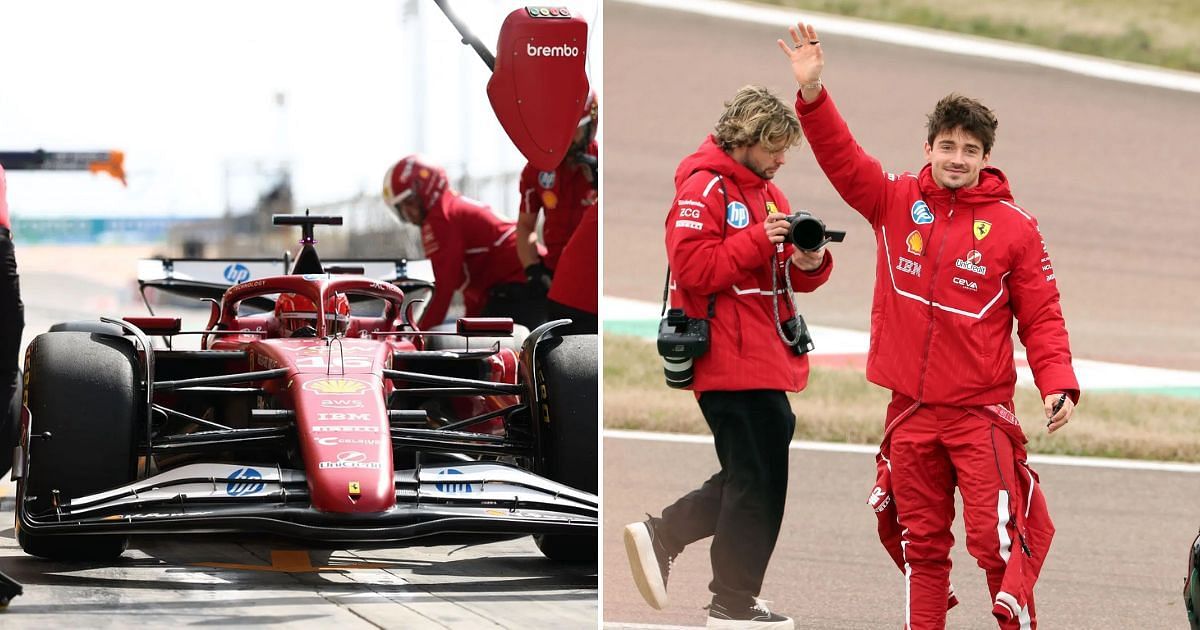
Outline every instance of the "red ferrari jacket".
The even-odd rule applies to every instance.
[[[6,178],[5,172],[2,166],[0,166],[0,227],[7,229],[11,228],[8,205],[7,203]]]
[[[807,356],[798,356],[782,342],[777,333],[771,300],[778,300],[781,317],[787,317],[786,285],[782,276],[777,280],[778,294],[772,294],[772,275],[777,269],[787,268],[795,291],[812,292],[829,278],[833,258],[827,250],[822,265],[812,272],[802,271],[789,262],[793,247],[785,244],[779,253],[761,225],[770,211],[790,213],[790,206],[779,189],[730,157],[709,136],[696,152],[683,159],[675,174],[676,196],[666,220],[666,244],[671,273],[671,304],[691,317],[709,319],[711,340],[708,352],[695,360],[693,391],[765,389],[800,392],[806,385],[809,371]],[[715,316],[708,317],[709,296],[715,295]]]
[[[1014,317],[1041,395],[1064,392],[1077,402],[1079,393],[1053,269],[1036,220],[1028,211],[1014,203],[1006,177],[998,168],[984,167],[977,186],[955,191],[937,187],[927,164],[919,174],[886,172],[856,142],[825,90],[813,103],[795,102],[804,132],[823,171],[845,201],[871,223],[877,239],[877,262],[867,380],[924,403],[961,406],[980,406],[1012,400],[1016,380],[1011,335]]]
[[[563,305],[593,314],[598,313],[598,205],[593,205],[588,207],[563,253],[548,294],[548,299]]]
[[[434,206],[429,209],[422,225],[422,238],[426,256],[431,260],[436,284],[434,295],[421,317],[420,328],[426,329],[443,322],[455,290],[462,289],[466,316],[480,315],[486,305],[491,287],[503,283],[524,283],[526,279],[516,251],[515,223],[497,216],[488,206],[447,189]]]
[[[597,205],[597,194],[596,183],[590,182],[586,173],[587,167],[567,158],[553,171],[540,171],[528,164],[522,172],[520,182],[521,199],[519,212],[535,214],[545,211],[542,235],[547,252],[543,258],[544,265],[553,272],[557,271],[559,261],[565,248],[588,208]],[[594,157],[598,155],[598,144],[592,141],[586,153]]]

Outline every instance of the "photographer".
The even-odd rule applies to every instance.
[[[722,469],[697,489],[663,510],[661,516],[625,527],[626,546],[637,587],[650,605],[659,609],[666,603],[666,586],[671,563],[686,545],[711,535],[712,576],[709,627],[792,628],[791,619],[771,612],[757,599],[782,521],[788,478],[788,449],[796,421],[785,393],[804,389],[808,375],[807,349],[783,342],[796,333],[789,285],[797,291],[812,292],[829,278],[833,259],[822,247],[806,252],[784,243],[788,230],[789,202],[770,180],[785,162],[785,153],[802,140],[799,122],[792,109],[762,87],[746,86],[737,92],[716,124],[716,132],[678,166],[675,179],[677,193],[666,222],[666,242],[673,289],[670,303],[692,319],[708,319],[711,341],[708,351],[695,359],[693,389],[713,437]]]

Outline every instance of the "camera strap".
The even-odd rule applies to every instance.
[[[771,271],[772,285],[770,298],[777,333],[782,342],[789,347],[800,347],[804,335],[799,329],[793,339],[784,330],[779,311],[779,301],[778,278],[781,266],[777,250],[771,257]],[[790,271],[786,268],[791,262],[786,256],[782,261],[783,272],[790,311],[789,319],[799,318],[803,328],[802,319],[796,306]],[[728,208],[729,200],[724,180],[719,174],[714,173],[720,181],[726,209]],[[716,296],[710,296],[709,308],[711,318]],[[726,223],[723,215],[722,220],[722,239],[725,238]],[[742,199],[749,199],[742,190]]]
[[[725,213],[728,212],[729,200],[723,177],[719,174],[713,171],[709,171],[719,180],[719,184],[722,194],[724,203],[720,217],[722,228],[722,242],[725,240],[727,227],[726,222]],[[668,263],[664,285],[660,317],[665,316],[669,299],[670,268],[670,264]],[[716,312],[715,313],[716,292],[708,295],[707,312],[707,318],[711,319],[715,318]]]

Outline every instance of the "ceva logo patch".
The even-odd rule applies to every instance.
[[[911,209],[912,220],[918,225],[928,224],[934,222],[934,216],[924,200],[917,200],[913,205]]]
[[[232,283],[237,284],[245,281],[249,279],[251,274],[248,268],[240,263],[235,263],[227,266],[224,270],[223,275],[226,280]]]
[[[740,229],[748,225],[750,220],[748,208],[743,203],[736,201],[732,201],[727,205],[726,222],[732,227]]]
[[[262,482],[262,475],[255,469],[247,467],[235,470],[227,479],[227,484],[226,491],[227,495],[235,497],[255,494],[262,491],[266,485]]]

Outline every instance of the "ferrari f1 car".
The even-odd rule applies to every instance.
[[[238,283],[225,287],[172,272],[172,261],[156,261],[168,272],[148,283],[160,289],[198,296],[214,292],[208,326],[192,333],[182,331],[179,318],[145,317],[62,323],[32,340],[26,355],[20,443],[14,455],[13,475],[17,479],[16,538],[27,554],[56,559],[109,559],[121,555],[131,534],[257,532],[334,545],[391,543],[440,534],[533,535],[545,556],[566,561],[595,560],[597,521],[596,337],[557,335],[564,320],[542,324],[514,349],[510,319],[462,319],[448,333],[416,330],[404,273],[384,280],[363,275],[363,268],[323,266],[313,244],[313,224],[339,224],[340,217],[276,216],[275,224],[301,225],[305,234],[290,273],[247,280],[244,266],[225,277]],[[186,334],[200,335],[200,350],[170,349]]]

